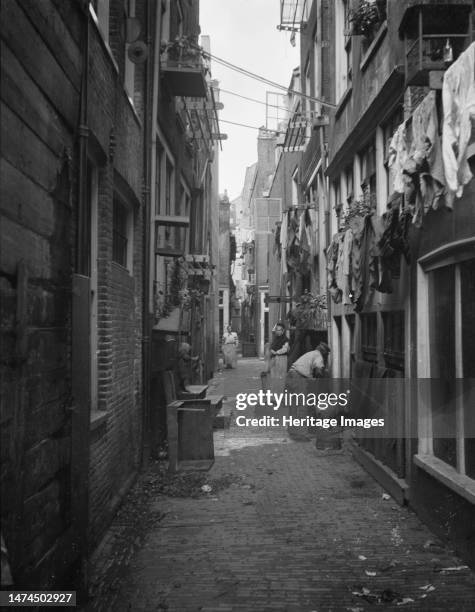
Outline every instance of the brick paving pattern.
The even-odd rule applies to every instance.
[[[453,610],[472,612],[475,608],[475,575],[422,524],[412,511],[384,497],[382,488],[353,460],[349,451],[317,451],[314,442],[293,441],[282,428],[237,428],[232,415],[236,393],[259,389],[262,362],[254,358],[239,361],[238,369],[217,374],[210,387],[210,392],[226,394],[224,411],[231,415],[231,428],[215,432],[216,462],[206,477],[209,481],[232,474],[233,481],[228,488],[197,498],[175,498],[160,496],[151,499],[140,520],[157,515],[161,520],[151,521],[141,544],[133,554],[127,546],[111,584],[88,607],[92,610],[107,610],[233,612],[238,611],[261,612],[329,612],[378,610],[446,611]],[[96,580],[112,555],[115,525],[96,557],[93,572]]]

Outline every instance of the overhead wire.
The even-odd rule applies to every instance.
[[[223,89],[218,86],[210,88],[214,91],[220,92],[231,95],[269,107],[284,111],[288,114],[293,115],[298,115],[302,117],[306,117],[311,119],[318,115],[317,111],[299,109],[298,111],[293,111],[290,109],[273,104],[269,103],[237,93],[229,90]],[[273,117],[279,120],[281,117]],[[283,117],[281,121],[284,121]]]
[[[257,130],[264,129],[265,131],[273,133],[277,136],[285,135],[288,133],[285,131],[279,131],[267,128],[263,126],[254,126],[233,121],[227,120],[220,118],[220,122],[229,124],[250,129]],[[306,135],[301,135],[300,138],[306,140],[310,137]],[[299,137],[296,133],[296,139],[293,146],[294,147],[296,146],[296,142]]]
[[[286,91],[288,93],[301,97],[310,101],[317,102],[323,106],[331,108],[337,108],[337,105],[321,99],[287,87],[259,75],[216,56],[208,52],[204,52],[201,48],[196,45],[192,45],[196,49],[201,51],[205,59],[212,60],[228,68],[238,72],[248,77],[262,82],[273,87]]]
[[[269,132],[271,132],[277,135],[280,135],[286,133],[279,131],[275,130],[266,128],[263,126],[254,126],[250,125],[223,119],[220,116],[219,120],[220,122],[238,126],[258,130],[262,128]]]
[[[221,92],[241,98],[250,101],[269,107],[274,108],[288,112],[288,109],[284,107],[269,103],[237,93],[238,92],[233,92],[229,90],[223,89],[219,87],[216,87],[215,90]]]

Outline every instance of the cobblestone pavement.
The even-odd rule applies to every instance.
[[[475,610],[475,575],[423,525],[409,508],[398,506],[352,458],[349,451],[319,451],[313,442],[293,441],[282,428],[238,428],[231,417],[231,429],[215,432],[216,462],[205,478],[211,483],[220,478],[229,478],[229,487],[194,498],[152,496],[140,519],[147,526],[134,552],[127,546],[110,583],[90,605],[89,610],[115,610],[231,612],[239,611],[260,612],[326,612],[378,610],[471,611]],[[212,392],[225,394],[225,411],[232,413],[235,393],[259,389],[262,362],[254,358],[239,361],[237,370],[220,372],[211,383]],[[95,557],[93,579],[98,581],[115,548],[113,534]]]

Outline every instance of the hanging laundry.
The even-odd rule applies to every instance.
[[[244,265],[247,272],[251,274],[255,272],[255,267],[254,254],[255,248],[254,241],[251,241],[243,245]]]
[[[287,250],[286,248],[287,267],[295,270],[299,267],[300,261],[300,255],[298,235],[299,231],[299,222],[296,210],[295,211],[292,213],[289,212],[289,223],[287,239]]]
[[[288,271],[287,264],[287,258],[286,254],[288,235],[288,212],[284,212],[280,230],[281,257],[281,272],[282,276],[286,275]]]
[[[288,225],[289,212],[284,212],[282,221],[281,225],[280,236],[280,241],[283,252],[287,247]]]
[[[300,251],[300,273],[305,274],[309,271],[310,255],[310,246],[305,226],[304,225],[301,235],[300,243],[299,247]],[[300,216],[304,217],[304,213]]]
[[[416,162],[412,157],[408,157],[403,168],[404,192],[404,197],[405,207],[411,212],[412,218],[412,223],[417,227],[421,227],[423,216],[423,198],[420,183],[420,178],[421,164]]]
[[[419,175],[419,180],[422,202],[422,207],[424,214],[431,208],[438,209],[444,203],[445,182],[442,151],[442,145],[439,133],[439,127],[436,104],[436,95],[433,89],[423,100],[414,111],[412,119],[412,142],[409,156],[414,162]]]
[[[318,255],[317,244],[317,233],[318,229],[317,218],[317,213],[314,209],[310,209],[307,211],[309,222],[306,227],[308,240],[310,247],[310,255],[312,259]]]
[[[351,229],[347,229],[343,234],[340,234],[340,240],[338,257],[336,269],[336,283],[338,287],[342,292],[342,296],[343,304],[351,304],[350,294],[351,290],[350,281],[351,283],[351,253],[353,238],[353,234]]]
[[[378,244],[382,236],[384,229],[381,216],[374,214],[369,217],[370,222],[370,226],[368,242],[368,285],[370,289],[377,289],[380,283],[380,264],[379,260],[380,254],[380,250]]]
[[[348,218],[348,224],[352,232],[351,263],[351,278],[350,282],[351,298],[354,304],[358,304],[362,299],[364,279],[363,274],[363,256],[362,252],[363,248],[363,237],[365,225],[365,217],[360,215],[354,215]]]
[[[299,218],[298,219],[298,232],[297,237],[298,235],[298,240],[301,241],[304,233],[305,231],[305,211],[302,211]]]
[[[403,168],[408,156],[406,132],[406,125],[404,121],[397,129],[392,138],[389,146],[388,159],[388,165],[391,171],[394,188],[394,190],[400,193],[404,193]]]
[[[472,43],[446,71],[444,75],[442,90],[443,111],[442,148],[446,183],[450,194],[448,205],[451,206],[454,196],[461,198],[464,186],[471,180],[472,174],[468,163],[467,154],[468,145],[472,143],[472,120],[475,120],[475,43]]]
[[[281,231],[281,222],[276,222],[275,230],[273,232],[274,234],[273,253],[279,260],[281,257],[282,252],[280,239]]]
[[[335,234],[326,252],[327,258],[327,278],[328,290],[332,298],[335,303],[341,303],[342,295],[341,289],[338,288],[336,281],[336,267],[338,258],[340,239],[340,234]]]
[[[300,248],[297,240],[295,239],[292,243],[290,247],[287,248],[287,269],[297,270],[300,265]]]
[[[402,195],[395,193],[391,197],[388,204],[389,211],[382,215],[382,222],[384,230],[382,235],[378,243],[381,266],[381,276],[377,291],[384,293],[392,293],[393,289],[393,279],[399,278],[400,272],[400,265],[401,255],[405,257],[406,262],[410,264],[410,247],[408,237],[409,229],[412,223],[412,212],[402,209]]]

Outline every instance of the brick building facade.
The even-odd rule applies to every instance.
[[[159,253],[159,227],[172,219],[174,241],[188,265],[189,288],[199,288],[188,338],[204,357],[200,377],[207,378],[215,367],[216,280],[212,278],[212,266],[217,256],[217,226],[210,221],[218,206],[213,134],[219,133],[210,77],[199,50],[197,71],[184,77],[185,90],[178,93],[172,88],[184,74],[167,72],[166,47],[176,36],[189,35],[198,43],[198,2],[153,2],[149,0],[46,0],[40,3],[9,0],[1,6],[2,82],[1,231],[0,276],[3,359],[1,380],[2,492],[2,527],[15,585],[47,588],[55,584],[69,584],[73,574],[84,580],[84,561],[99,542],[156,438],[156,414],[165,401],[162,395],[154,396],[153,370],[162,366],[151,350],[159,322],[154,297],[157,284],[165,281],[165,263],[177,260]],[[185,89],[197,77],[201,91]]]
[[[285,23],[287,3],[281,2],[282,28],[300,32],[302,91],[313,98],[302,100],[307,138],[297,176],[298,202],[316,209],[319,270],[313,272],[312,285],[327,297],[328,337],[332,352],[332,377],[346,379],[351,378],[368,390],[366,402],[374,399],[392,434],[371,441],[356,433],[353,446],[356,458],[402,503],[410,504],[439,535],[452,541],[461,556],[473,563],[473,530],[475,457],[471,413],[474,367],[469,355],[475,323],[473,308],[463,305],[474,301],[474,252],[475,216],[473,212],[473,127],[468,122],[459,134],[467,142],[466,161],[457,153],[457,174],[465,163],[465,181],[455,190],[449,162],[453,144],[449,137],[452,123],[461,120],[452,88],[455,80],[473,91],[473,67],[473,3],[461,1],[422,2],[318,0],[298,3]],[[395,247],[389,279],[382,236],[390,220],[405,239]],[[379,395],[384,378],[400,379],[396,406],[387,392]],[[434,193],[425,191],[425,182],[437,176],[438,187]],[[443,161],[437,171],[433,160],[441,149]],[[424,146],[420,146],[420,124],[424,125]],[[306,252],[299,241],[299,264]],[[346,257],[343,248],[353,240]],[[287,134],[296,128],[290,121]],[[366,241],[374,239],[374,249]],[[360,262],[364,279],[359,277]]]

